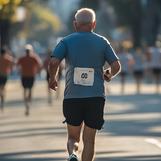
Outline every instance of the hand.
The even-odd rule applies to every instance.
[[[111,74],[109,69],[107,69],[104,73],[104,80],[107,80],[105,81],[110,82],[112,78],[112,74]]]
[[[58,86],[57,82],[55,78],[50,78],[49,81],[49,87],[54,90],[56,91],[56,90]]]

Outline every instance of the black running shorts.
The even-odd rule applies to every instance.
[[[49,82],[50,76],[48,71],[46,71],[46,79],[49,84]]]
[[[5,85],[7,81],[7,76],[0,75],[0,86],[5,86]]]
[[[21,79],[23,88],[27,89],[31,89],[33,87],[34,81],[34,77],[22,77]]]
[[[68,99],[64,99],[63,104],[63,113],[65,118],[65,122],[68,124],[75,126],[80,126],[83,121],[87,127],[88,125],[88,127],[100,130],[102,127],[104,123],[104,121],[103,117],[105,100],[103,97],[91,97],[87,98],[78,98]]]
[[[152,71],[154,75],[160,75],[161,71],[161,69],[156,67],[157,68],[152,68]]]
[[[137,70],[133,72],[133,73],[135,77],[139,77],[142,78],[144,73],[143,74],[143,70]]]

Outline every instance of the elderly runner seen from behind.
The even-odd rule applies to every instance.
[[[118,58],[112,48],[109,42],[106,38],[95,33],[93,31],[96,25],[96,19],[95,13],[92,9],[86,8],[82,8],[76,12],[74,22],[73,22],[76,32],[72,34],[67,36],[60,41],[54,50],[52,54],[52,58],[50,62],[49,68],[50,80],[50,88],[56,91],[57,87],[56,75],[60,62],[65,58],[66,68],[66,81],[64,94],[63,107],[63,112],[67,126],[68,137],[67,146],[68,151],[69,155],[68,161],[78,161],[78,155],[77,155],[80,138],[81,129],[83,129],[83,145],[84,143],[81,159],[83,161],[93,161],[94,157],[94,148],[96,131],[101,129],[104,123],[103,114],[105,101],[104,86],[104,79],[109,81],[119,73],[120,69],[120,64]],[[110,70],[104,74],[103,67],[106,61],[110,64]]]

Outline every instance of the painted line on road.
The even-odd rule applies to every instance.
[[[161,142],[159,140],[152,138],[149,138],[145,139],[145,142],[152,144],[158,147],[159,148],[161,148]]]

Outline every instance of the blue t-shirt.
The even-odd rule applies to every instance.
[[[110,44],[107,39],[93,32],[76,32],[62,39],[58,44],[54,50],[51,56],[61,60],[65,58],[66,70],[66,79],[64,95],[64,99],[75,98],[98,97],[104,97],[104,86],[103,71],[103,67],[106,61],[110,64],[115,61],[119,59],[118,58],[110,45]]]

